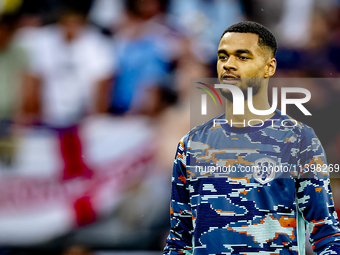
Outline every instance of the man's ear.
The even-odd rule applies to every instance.
[[[274,75],[275,74],[277,62],[275,58],[270,58],[272,59],[269,59],[266,65],[265,76],[263,77],[268,78]]]

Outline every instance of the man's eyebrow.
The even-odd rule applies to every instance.
[[[244,53],[252,55],[254,54],[249,50],[247,49],[239,49],[234,52],[237,54],[244,54]]]
[[[251,51],[247,49],[239,49],[235,51],[235,54],[245,54],[243,53],[253,55],[252,51]],[[228,55],[227,51],[223,49],[219,49],[221,50],[218,50],[217,54],[224,54]]]
[[[221,50],[218,50],[217,54],[219,55],[220,54],[224,54],[228,55],[227,51],[223,49],[219,49]]]

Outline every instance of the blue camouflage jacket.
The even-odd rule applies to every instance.
[[[329,177],[330,169],[327,165],[325,153],[319,140],[312,129],[304,124],[290,120],[278,111],[275,116],[263,126],[239,128],[224,124],[216,125],[213,119],[193,129],[179,141],[173,168],[170,215],[171,221],[171,228],[163,254],[193,254],[197,255],[220,254],[243,254],[250,255],[261,254],[276,255],[305,254],[305,242],[306,228],[310,235],[310,242],[317,255],[340,254],[340,234],[338,218],[334,206]],[[214,119],[224,119],[226,115],[222,114]]]

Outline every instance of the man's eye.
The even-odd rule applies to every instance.
[[[238,57],[242,60],[246,60],[250,58],[243,56]]]
[[[219,60],[220,59],[222,60],[227,59],[227,57],[223,55],[219,56]]]

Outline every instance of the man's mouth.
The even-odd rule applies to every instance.
[[[224,75],[221,79],[222,83],[227,84],[234,84],[238,83],[241,79],[238,77],[234,75]]]

